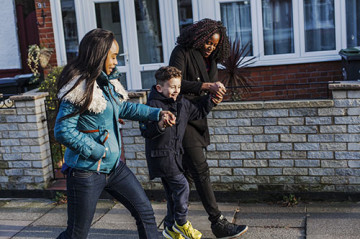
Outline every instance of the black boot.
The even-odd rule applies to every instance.
[[[226,218],[222,215],[221,215],[219,219],[214,223],[212,223],[211,228],[214,235],[218,238],[226,239],[235,238],[241,235],[247,231],[248,227],[245,225],[239,225],[228,222]]]

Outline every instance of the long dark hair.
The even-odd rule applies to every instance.
[[[76,77],[80,77],[79,78],[72,88],[61,97],[60,101],[71,91],[83,81],[85,80],[86,84],[85,94],[83,99],[85,99],[84,104],[81,105],[78,112],[75,112],[64,117],[65,119],[81,113],[85,112],[91,103],[93,94],[92,94],[95,82],[100,75],[104,67],[107,55],[115,38],[113,32],[102,29],[93,29],[86,34],[80,42],[78,56],[73,61],[66,65],[58,79],[58,83],[57,86],[58,92],[67,84]]]
[[[182,46],[188,49],[194,48],[195,49],[201,49],[205,43],[213,34],[218,33],[220,36],[220,40],[217,46],[215,51],[212,53],[212,57],[217,63],[221,63],[228,57],[229,53],[230,45],[228,37],[226,31],[226,27],[224,27],[220,21],[216,21],[211,19],[206,18],[192,24],[188,26],[181,31],[180,35],[177,39],[177,44]]]

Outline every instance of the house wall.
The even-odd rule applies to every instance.
[[[40,44],[41,46],[53,49],[53,54],[52,54],[49,62],[49,66],[45,69],[44,70],[44,75],[48,74],[49,71],[51,66],[57,66],[56,52],[55,48],[55,44],[53,28],[51,10],[50,5],[50,1],[48,0],[34,0],[35,4],[37,20],[40,24],[38,25],[39,33]],[[45,16],[45,18],[42,17],[42,9]]]
[[[2,70],[17,69],[21,68],[21,61],[19,45],[17,33],[16,17],[15,4],[13,0],[1,0],[0,17],[0,27],[1,31],[0,38],[0,71]]]
[[[252,85],[251,92],[243,95],[243,100],[264,100],[287,99],[324,99],[331,98],[331,91],[328,90],[328,81],[338,81],[342,80],[341,61],[335,61],[333,62],[307,63],[305,64],[280,65],[274,66],[250,67],[248,70]]]

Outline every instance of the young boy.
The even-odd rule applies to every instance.
[[[148,105],[170,111],[176,116],[176,122],[172,119],[166,119],[160,123],[156,122],[144,122],[140,123],[140,127],[142,134],[146,139],[146,157],[151,180],[157,177],[160,177],[166,193],[167,203],[167,214],[164,221],[165,229],[162,234],[167,238],[181,238],[199,239],[202,235],[198,230],[194,229],[189,221],[187,221],[188,208],[189,186],[187,181],[183,173],[182,158],[183,151],[182,142],[186,126],[189,121],[204,118],[210,111],[215,104],[214,102],[219,103],[218,99],[213,99],[208,95],[203,97],[197,105],[179,95],[181,86],[181,71],[174,67],[166,66],[168,67],[162,67],[155,73],[156,83],[152,88],[148,100]]]

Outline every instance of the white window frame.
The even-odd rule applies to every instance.
[[[293,12],[294,45],[294,53],[286,54],[264,55],[264,49],[262,15],[262,0],[246,0],[251,2],[251,16],[253,32],[252,36],[253,38],[253,55],[257,57],[257,61],[251,66],[259,66],[276,65],[291,64],[306,63],[330,61],[334,61],[342,59],[338,53],[341,49],[346,48],[346,15],[345,0],[334,0],[335,33],[336,45],[336,50],[325,51],[305,52],[304,12],[303,4],[305,0],[292,0]],[[221,20],[220,4],[223,3],[240,2],[245,0],[213,0],[215,4],[215,17],[217,20]]]
[[[119,2],[121,22],[121,28],[128,34],[124,38],[124,53],[128,54],[131,58],[127,67],[119,66],[119,70],[126,73],[127,85],[129,90],[137,90],[142,89],[141,76],[141,72],[148,71],[152,71],[156,70],[160,67],[168,64],[169,59],[171,52],[175,45],[175,41],[178,34],[177,4],[176,0],[157,0],[159,3],[160,25],[161,29],[163,46],[163,62],[151,64],[140,64],[140,61],[136,28],[136,21],[134,11],[134,2],[130,0],[96,0],[92,1],[84,0],[74,0],[77,24],[78,36],[79,42],[87,32],[93,28],[88,26],[96,26],[96,18],[92,3]],[[50,0],[53,23],[55,43],[58,65],[62,66],[67,64],[66,51],[61,9],[61,5],[59,0]],[[192,0],[194,4],[197,0]],[[194,19],[198,15],[194,14]]]

